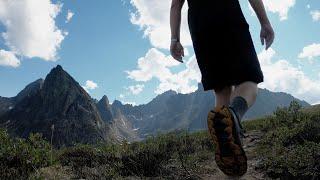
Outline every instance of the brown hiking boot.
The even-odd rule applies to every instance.
[[[225,106],[217,107],[209,111],[207,120],[209,132],[215,146],[215,159],[216,163],[221,171],[227,175],[232,176],[241,176],[245,174],[247,170],[247,158],[244,150],[242,147],[241,134],[242,134],[241,130],[241,126],[240,122],[236,116],[229,107]]]

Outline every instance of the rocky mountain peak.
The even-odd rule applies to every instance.
[[[109,104],[109,100],[107,96],[105,94],[98,103],[101,104],[105,105],[106,106],[110,105]]]
[[[114,100],[112,104],[112,106],[117,107],[121,107],[123,104],[122,105],[121,101],[117,100]]]
[[[42,78],[39,79],[31,83],[24,88],[18,95],[14,97],[14,102],[17,103],[24,99],[25,98],[29,96],[31,96],[38,92],[43,87],[44,81]]]
[[[52,69],[46,77],[42,88],[32,96],[25,98],[6,114],[3,117],[5,121],[10,119],[10,123],[5,125],[11,133],[23,137],[27,137],[32,132],[38,132],[43,134],[45,138],[50,138],[51,125],[55,125],[55,135],[53,138],[53,142],[56,146],[71,145],[74,143],[95,143],[99,141],[109,141],[113,135],[109,134],[108,126],[103,122],[96,106],[92,99],[84,89],[59,65]]]

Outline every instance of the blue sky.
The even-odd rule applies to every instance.
[[[168,48],[170,38],[168,21],[170,0],[159,1],[155,0],[96,0],[92,1],[82,0],[55,1],[45,0],[31,0],[24,3],[20,0],[14,0],[10,10],[6,11],[7,6],[0,10],[0,32],[7,34],[0,37],[0,81],[0,96],[10,97],[15,95],[29,83],[39,78],[44,78],[51,68],[59,64],[77,80],[81,85],[86,86],[86,81],[89,81],[86,88],[92,97],[99,99],[104,95],[108,96],[111,102],[115,99],[130,103],[139,104],[147,103],[158,94],[170,89],[183,93],[188,93],[196,90],[200,77],[186,24],[186,14],[187,4],[184,5],[182,28],[182,43],[188,52],[188,56],[184,57],[184,65],[170,59]],[[242,9],[250,26],[250,30],[266,80],[266,81],[258,86],[273,91],[281,91],[290,93],[313,104],[320,102],[320,5],[319,0],[306,0],[302,1],[286,0],[280,2],[276,0],[269,0],[266,5],[268,15],[275,31],[276,38],[272,47],[269,51],[264,51],[259,38],[260,26],[257,18],[250,9],[247,1],[241,1]],[[33,3],[31,7],[39,9],[39,11],[19,15],[11,13],[12,9],[20,12],[27,9],[27,3]],[[27,18],[33,18],[38,16],[45,17],[28,24],[19,24]],[[74,14],[68,23],[67,21],[68,11]],[[4,5],[6,1],[0,0],[0,5]],[[46,32],[42,37],[41,32]]]

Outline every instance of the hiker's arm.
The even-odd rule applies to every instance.
[[[185,1],[186,0],[172,0],[172,2],[170,10],[170,20],[171,34],[171,38],[175,38],[180,39],[180,34],[181,16],[181,10]]]
[[[251,5],[255,12],[258,18],[261,25],[261,28],[260,37],[262,45],[264,45],[264,41],[266,45],[266,50],[270,47],[273,42],[274,38],[274,32],[270,22],[267,16],[267,14],[262,0],[249,0],[250,5]]]
[[[180,36],[181,16],[181,10],[185,1],[186,0],[172,0],[172,2],[170,10],[170,19],[171,37],[171,41],[170,50],[172,57],[180,62],[184,62],[182,60],[182,58],[184,55],[184,50],[180,42]]]
[[[249,2],[251,6],[254,10],[258,18],[261,25],[261,26],[265,25],[270,24],[269,20],[266,13],[263,2],[261,1],[263,0],[249,0]]]

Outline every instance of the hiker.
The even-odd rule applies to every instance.
[[[242,132],[241,120],[246,111],[254,104],[258,91],[257,84],[263,82],[264,78],[249,29],[249,25],[244,16],[238,0],[187,0],[188,4],[188,24],[195,54],[200,71],[202,76],[201,80],[204,91],[212,90],[215,95],[215,107],[208,112],[207,122],[210,135],[215,146],[215,161],[221,171],[230,176],[241,176],[245,174],[247,170],[247,158],[242,146],[243,130]],[[181,10],[185,0],[172,0],[170,15],[171,39],[170,51],[173,58],[179,62],[183,62],[184,50],[180,40]],[[261,27],[260,38],[262,45],[266,45],[266,50],[270,47],[274,39],[274,32],[266,13],[262,0],[248,0],[254,10],[259,20]]]

